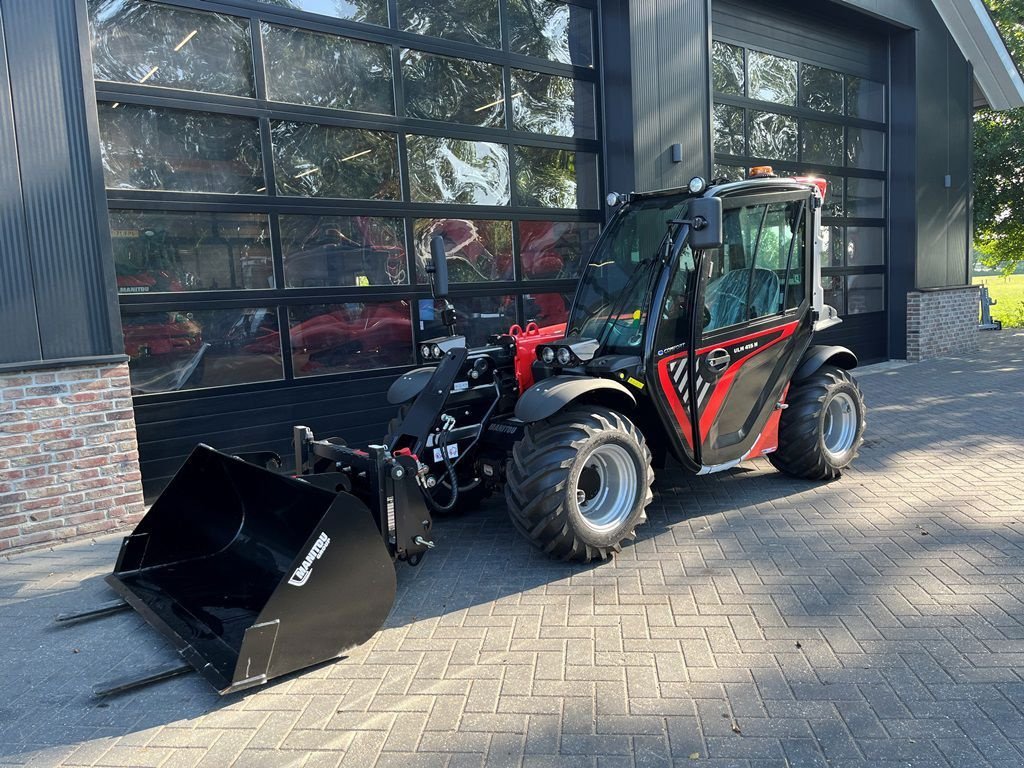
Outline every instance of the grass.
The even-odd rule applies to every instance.
[[[991,310],[993,319],[1002,321],[1004,327],[1024,327],[1024,274],[1015,274],[1006,277],[998,275],[974,276],[974,283],[988,286],[991,298],[999,302]]]

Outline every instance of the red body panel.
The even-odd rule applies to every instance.
[[[566,323],[542,327],[538,327],[535,323],[530,323],[524,329],[517,325],[512,326],[508,333],[516,339],[516,354],[515,367],[517,380],[521,394],[534,385],[534,378],[532,366],[536,359],[536,349],[541,344],[552,342],[565,337]]]
[[[771,453],[778,449],[779,435],[779,427],[782,414],[782,410],[777,409],[772,414],[753,448],[744,456],[744,460],[750,459]],[[789,385],[788,384],[783,394],[781,402],[785,402],[786,397],[788,394]]]

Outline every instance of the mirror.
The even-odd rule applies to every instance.
[[[431,239],[431,263],[426,270],[431,279],[434,299],[443,299],[447,297],[449,288],[448,281],[448,273],[444,241],[443,236],[437,235]]]
[[[694,199],[689,204],[688,217],[692,222],[688,243],[693,250],[708,250],[720,248],[723,242],[723,204],[720,197],[703,197]]]

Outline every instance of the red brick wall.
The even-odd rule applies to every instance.
[[[127,363],[108,366],[88,366],[45,371],[0,374],[0,553],[37,547],[120,528],[137,522],[144,509]]]

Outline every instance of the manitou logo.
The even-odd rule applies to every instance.
[[[325,532],[321,532],[318,538],[305,557],[302,563],[294,572],[288,582],[291,585],[299,587],[303,586],[308,580],[311,574],[312,565],[323,555],[330,543],[330,539]]]

